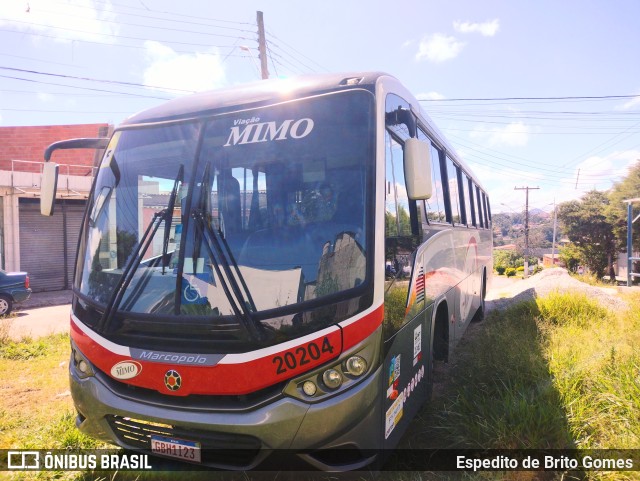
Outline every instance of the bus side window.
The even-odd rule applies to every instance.
[[[469,227],[473,227],[472,215],[472,211],[470,201],[468,186],[468,178],[465,173],[461,171],[460,182],[460,192],[463,199],[465,216],[464,217],[464,223]]]
[[[482,228],[484,227],[482,211],[481,194],[478,186],[476,184],[475,187],[477,203],[478,208],[477,209],[477,215],[479,223],[478,222],[478,227]]]
[[[458,168],[448,156],[446,162],[446,167],[448,182],[448,188],[451,213],[451,217],[449,221],[455,224],[459,224],[461,221],[460,197],[458,187]]]
[[[411,236],[412,232],[412,225],[410,215],[410,201],[407,195],[405,184],[403,164],[402,165],[403,153],[402,146],[397,142],[387,133],[386,138],[386,191],[385,214],[385,230],[388,237],[396,237]]]
[[[477,227],[476,209],[474,205],[473,188],[473,184],[470,178],[466,177],[465,196],[467,200],[469,206],[468,219],[468,225]]]
[[[444,192],[440,155],[441,151],[431,142],[431,169],[433,192],[431,198],[425,201],[426,211],[426,216],[429,222],[443,223],[446,222],[446,214]],[[420,129],[418,129],[418,138],[421,140],[429,141],[428,136]]]
[[[484,223],[485,227],[489,228],[489,219],[487,207],[486,196],[484,192],[482,194],[482,198],[484,217]]]

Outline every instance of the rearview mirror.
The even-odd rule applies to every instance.
[[[42,215],[47,216],[53,215],[57,188],[59,165],[48,161],[56,150],[67,149],[105,149],[109,142],[109,138],[79,138],[60,141],[54,143],[50,145],[45,149],[44,156],[45,161],[42,175],[40,205]]]
[[[58,164],[50,162],[45,162],[43,168],[41,186],[40,206],[41,214],[45,216],[49,216],[53,215],[56,195],[59,168]]]
[[[412,200],[418,200],[429,199],[432,195],[430,144],[419,140],[415,138],[408,138],[404,144],[404,170],[406,186],[408,197]]]

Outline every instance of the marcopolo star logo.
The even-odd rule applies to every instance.
[[[170,370],[165,373],[164,379],[164,383],[167,389],[171,391],[176,391],[180,389],[182,380],[180,374],[174,370]]]

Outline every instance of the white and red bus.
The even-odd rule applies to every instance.
[[[376,72],[265,81],[181,98],[130,117],[107,139],[76,139],[54,143],[45,154],[47,161],[58,148],[106,147],[90,196],[80,234],[71,318],[71,390],[77,411],[77,426],[87,434],[122,446],[222,468],[249,469],[260,465],[280,450],[297,453],[298,459],[318,469],[353,469],[369,464],[380,450],[393,448],[424,401],[431,395],[433,361],[446,360],[472,318],[482,318],[485,294],[492,270],[492,236],[489,198],[479,181],[444,139],[410,93],[395,78]],[[43,181],[43,212],[50,212],[55,193],[54,181]],[[55,173],[55,164],[48,162],[46,172]]]

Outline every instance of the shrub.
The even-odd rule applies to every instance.
[[[498,275],[504,275],[506,268],[505,266],[496,266],[496,271]]]
[[[516,275],[516,270],[517,269],[509,267],[511,268],[506,268],[505,273],[507,277],[512,277]]]

